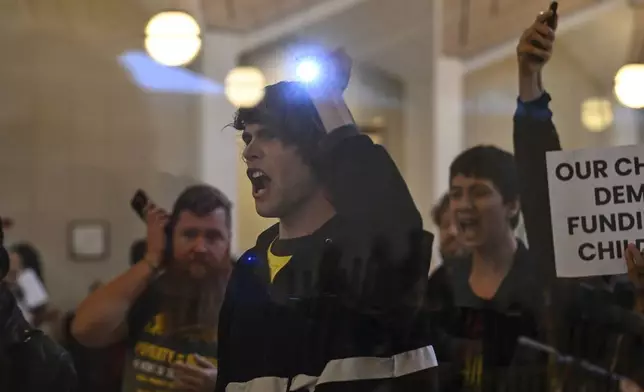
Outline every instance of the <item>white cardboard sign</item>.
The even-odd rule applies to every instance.
[[[622,274],[626,272],[624,257],[624,250],[630,241],[640,249],[644,249],[644,145],[565,151],[552,151],[547,153],[548,179],[557,277],[579,277]]]

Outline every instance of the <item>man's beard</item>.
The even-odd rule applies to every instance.
[[[199,263],[205,270],[205,274],[198,279],[191,276],[188,263],[174,261],[170,265],[159,279],[159,286],[162,297],[160,310],[163,314],[165,327],[164,331],[165,336],[186,335],[196,335],[201,336],[207,340],[215,340],[220,310],[222,305],[231,267],[227,261],[216,264],[227,266],[222,268],[216,268],[204,260],[194,260],[189,263]]]

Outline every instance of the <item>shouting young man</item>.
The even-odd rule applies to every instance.
[[[235,267],[221,312],[218,391],[272,392],[283,391],[408,391],[427,390],[436,361],[432,347],[419,335],[417,314],[422,302],[431,254],[431,235],[423,231],[421,217],[397,168],[384,148],[374,144],[368,136],[360,134],[342,97],[349,79],[350,61],[342,52],[329,57],[335,71],[325,74],[336,78],[325,81],[326,87],[285,82],[266,87],[264,100],[253,108],[239,110],[235,123],[246,145],[243,153],[258,215],[279,218],[279,223],[260,234],[255,247],[244,254]]]
[[[230,273],[231,204],[221,192],[209,186],[198,185],[186,189],[177,199],[170,215],[155,206],[146,208],[147,222],[147,247],[145,257],[120,276],[94,292],[80,304],[72,324],[72,333],[79,342],[89,347],[104,347],[124,339],[129,343],[122,391],[175,391],[210,392],[214,389],[216,380],[217,330],[219,312]]]

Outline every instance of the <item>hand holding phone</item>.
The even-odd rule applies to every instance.
[[[557,26],[558,18],[558,2],[556,1],[552,1],[549,10],[551,13],[550,17],[547,19],[546,23],[551,29],[555,30]]]
[[[544,64],[550,59],[555,38],[554,31],[557,27],[558,13],[557,15],[558,3],[553,0],[548,11],[540,14],[530,27],[525,30],[520,39],[517,48],[517,52],[519,63],[520,74],[526,77],[531,77],[541,71]]]
[[[168,237],[166,228],[169,218],[168,213],[163,209],[159,208],[152,203],[146,193],[142,190],[138,190],[135,194],[130,203],[132,208],[137,214],[147,225],[147,239],[146,237],[147,248],[146,259],[149,263],[153,263],[155,267],[159,267],[163,261],[166,255]]]
[[[555,30],[557,26],[558,18],[557,10],[558,10],[558,1],[552,1],[549,10],[550,14],[545,21],[545,25],[547,25],[550,29]],[[538,48],[544,50],[548,49],[538,41],[534,40],[536,41],[532,41],[532,45]],[[536,55],[532,55],[533,61],[543,63],[547,60],[540,56]]]
[[[168,214],[162,209],[152,206],[146,210],[147,236],[147,247],[146,260],[149,262],[154,262],[157,268],[165,258],[168,238],[166,226],[167,226],[169,218]]]
[[[146,221],[146,209],[150,203],[150,201],[147,195],[143,190],[139,189],[135,194],[130,203],[131,207],[140,218],[144,221]]]

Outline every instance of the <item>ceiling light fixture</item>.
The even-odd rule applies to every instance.
[[[193,61],[201,48],[202,43],[200,34],[201,32],[200,27],[194,17],[187,13],[182,11],[166,11],[157,14],[151,18],[146,27],[145,32],[145,47],[148,53],[153,59],[161,64],[168,66],[181,66],[186,65]]]
[[[256,105],[264,98],[264,88],[266,85],[266,80],[264,75],[259,69],[252,67],[237,67],[229,72],[225,80],[225,94],[230,103],[239,108],[248,108]]]
[[[622,67],[617,73],[615,77],[614,92],[616,97],[621,104],[629,108],[638,109],[644,108],[644,64],[629,64]]]
[[[581,122],[588,131],[593,132],[602,132],[612,125],[614,118],[612,107],[612,103],[608,100],[603,98],[589,98],[582,103],[581,112]]]

